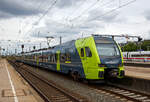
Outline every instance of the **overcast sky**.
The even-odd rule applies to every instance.
[[[122,34],[137,35],[142,37],[145,39],[150,39],[150,5],[149,7],[150,1],[148,0],[0,0],[0,41],[1,39],[0,45],[6,49],[6,46],[10,45],[12,49],[19,48],[22,43],[26,44],[26,48],[33,47],[31,46],[36,45],[38,49],[41,41],[42,47],[46,47],[46,41],[45,36],[53,36],[56,38],[51,41],[51,46],[59,43],[58,37],[61,36],[63,37],[63,42],[82,37],[87,36],[94,33],[101,34],[113,34],[117,35]]]

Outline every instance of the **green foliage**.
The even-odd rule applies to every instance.
[[[144,41],[141,45],[141,47],[144,51],[149,50],[150,50],[150,41]]]
[[[123,49],[122,47],[123,51],[137,51],[137,45],[134,43],[130,43],[132,42],[128,43],[127,45],[123,46]]]
[[[145,51],[149,50],[150,52],[150,41],[142,41],[144,42],[137,43],[131,42],[127,44],[126,45],[121,47],[122,49],[122,51],[136,51],[141,49]]]

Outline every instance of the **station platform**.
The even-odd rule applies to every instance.
[[[15,70],[7,61],[8,60],[2,59],[0,59],[0,93],[1,91],[0,98],[0,102],[44,102],[43,100],[34,90]]]
[[[131,77],[142,79],[150,80],[150,68],[139,67],[131,66],[126,66],[124,67],[125,69],[125,75]]]

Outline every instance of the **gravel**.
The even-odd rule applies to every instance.
[[[91,87],[80,82],[73,81],[72,79],[66,77],[70,77],[69,76],[54,72],[46,70],[42,70],[38,68],[32,68],[30,67],[32,70],[46,78],[65,88],[81,95],[89,100],[91,101],[89,102],[123,102],[121,98],[117,96],[113,95],[110,94],[103,91],[92,88]]]

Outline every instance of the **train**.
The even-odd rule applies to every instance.
[[[125,73],[123,63],[123,56],[120,47],[113,38],[109,37],[105,37],[97,35],[93,35],[88,37],[83,38],[79,38],[79,39],[66,42],[49,49],[36,51],[29,52],[23,53],[18,56],[17,57],[17,61],[23,62],[23,63],[31,65],[36,66],[50,70],[51,70],[62,73],[71,75],[72,76],[74,80],[84,79],[86,80],[99,81],[108,79],[113,78],[121,79],[124,77]]]
[[[131,52],[123,52],[123,55],[124,61],[128,61],[137,62],[150,62],[150,51],[135,51]]]

